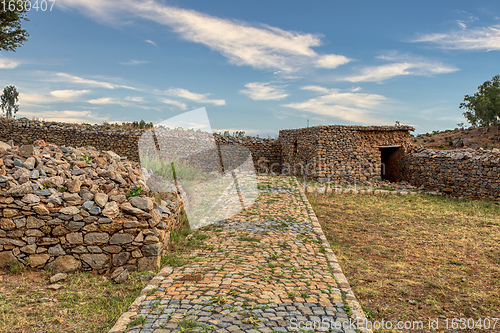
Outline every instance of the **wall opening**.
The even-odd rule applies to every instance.
[[[293,152],[295,155],[298,154],[298,142],[296,139],[294,142]]]
[[[384,180],[388,180],[392,182],[395,182],[399,180],[399,163],[401,151],[399,146],[383,146],[379,148],[381,155],[381,178]]]

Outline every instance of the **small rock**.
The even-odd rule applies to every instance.
[[[65,273],[58,273],[51,277],[50,277],[49,281],[52,283],[55,283],[66,279],[67,278],[67,274]]]
[[[29,204],[37,203],[40,202],[40,198],[37,195],[33,194],[27,194],[20,200],[23,202]]]
[[[23,167],[30,170],[34,169],[36,163],[36,159],[34,157],[30,157],[23,163]]]
[[[33,189],[30,183],[30,182],[23,183],[25,184],[15,186],[7,191],[4,196],[8,196],[21,197],[27,194],[33,193]]]
[[[98,206],[93,206],[89,211],[89,213],[93,215],[97,215],[101,214],[102,211],[100,207]]]
[[[102,211],[102,214],[109,218],[113,218],[117,216],[119,213],[120,212],[118,204],[115,202],[114,201],[106,203],[105,207]]]
[[[59,212],[60,214],[71,215],[71,216],[74,215],[78,214],[80,211],[80,209],[74,206],[69,206],[71,207],[66,207],[62,208]]]
[[[153,209],[154,206],[152,200],[148,199],[150,198],[135,197],[131,197],[129,200],[129,201],[132,205],[133,206],[142,210],[149,212]]]
[[[57,300],[51,298],[45,297],[41,297],[43,298],[39,298],[38,301],[39,302],[43,303],[50,302],[57,302]]]
[[[41,196],[49,196],[53,193],[48,189],[41,189],[43,190],[38,190],[34,192],[36,195]]]
[[[111,278],[115,283],[119,284],[125,282],[128,278],[128,270],[123,268],[124,267],[119,267],[112,273]]]
[[[76,179],[75,179],[68,184],[68,191],[71,193],[76,193],[80,191],[82,183],[81,182],[78,178]]]
[[[64,285],[60,284],[55,283],[57,284],[52,284],[47,287],[47,289],[56,290],[58,290],[64,287],[62,286]]]
[[[99,206],[102,208],[105,206],[108,201],[108,197],[106,194],[102,193],[96,193],[94,199],[94,200],[98,206]]]

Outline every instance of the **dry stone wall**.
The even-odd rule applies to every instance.
[[[3,144],[0,148],[0,267],[7,267],[17,261],[35,268],[43,268],[55,271],[93,270],[102,273],[117,267],[142,270],[160,268],[160,259],[166,249],[170,231],[181,224],[181,204],[177,193],[164,194],[164,199],[144,196],[127,197],[131,190],[140,187],[147,190],[138,163],[123,158],[111,151],[102,152],[91,148],[60,147],[37,141],[35,145],[11,146]]]
[[[500,200],[500,150],[496,149],[491,150],[475,150],[471,149],[461,150],[447,150],[441,151],[415,147],[402,156],[400,163],[400,170],[401,178],[416,186],[420,186],[431,191],[438,191],[459,197],[478,198],[486,198],[496,200]]]
[[[133,161],[139,161],[139,142],[141,137],[147,130],[108,125],[87,125],[68,123],[49,122],[24,119],[12,119],[0,118],[0,141],[7,142],[11,140],[17,145],[31,144],[35,140],[43,140],[61,146],[83,147],[91,146],[104,151],[110,150]],[[184,161],[188,164],[206,157],[209,161],[213,161],[214,151],[200,151],[200,147],[206,147],[211,144],[204,136],[187,131],[172,140],[173,132],[160,129],[155,129],[155,138],[149,135],[142,140],[148,140],[147,145],[153,149],[159,149],[167,152],[171,149],[182,156]],[[254,160],[254,164],[258,172],[265,172],[271,168],[276,172],[281,172],[281,147],[278,139],[273,139],[250,137],[236,137],[214,134],[216,145],[242,145],[250,150]],[[212,170],[217,170],[217,165],[211,165],[206,166]],[[198,151],[206,156],[205,157],[195,153]],[[199,141],[205,141],[200,145],[195,145]],[[189,142],[189,136],[196,138]]]

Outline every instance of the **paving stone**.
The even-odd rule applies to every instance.
[[[229,219],[216,222],[198,231],[206,237],[200,247],[192,249],[186,257],[196,258],[180,267],[172,267],[168,274],[160,274],[154,285],[157,289],[153,295],[148,295],[139,304],[136,311],[148,319],[140,332],[156,327],[154,332],[159,333],[159,319],[163,324],[161,329],[177,332],[179,319],[189,318],[201,324],[211,326],[215,332],[247,332],[264,333],[289,331],[290,320],[320,322],[327,315],[334,320],[348,319],[343,302],[333,303],[330,299],[340,299],[341,290],[332,274],[327,256],[319,250],[323,242],[317,230],[318,226],[308,213],[308,206],[304,203],[302,195],[288,177],[259,177],[260,185],[266,190],[259,190],[255,204]],[[149,245],[144,245],[141,250],[146,257],[158,249]],[[144,209],[139,201],[133,203]],[[159,302],[160,306],[153,306],[153,302]]]

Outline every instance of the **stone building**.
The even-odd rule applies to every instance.
[[[299,129],[281,130],[279,136],[282,152],[282,173],[294,175],[322,182],[344,183],[363,182],[381,178],[393,181],[399,179],[399,167],[400,155],[410,146],[410,131],[414,131],[414,128],[407,126],[349,126],[331,125],[333,126],[319,126]]]

